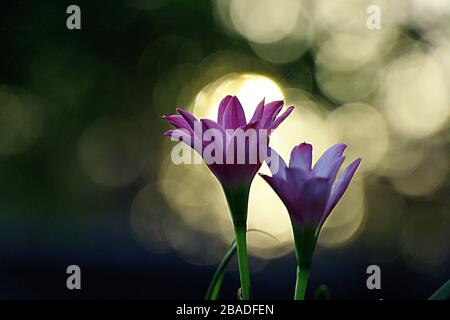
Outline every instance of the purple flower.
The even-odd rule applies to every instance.
[[[298,272],[302,271],[297,277],[296,298],[303,298],[313,254],[320,230],[328,216],[341,198],[346,190],[361,160],[360,158],[355,160],[336,178],[338,172],[345,158],[343,152],[346,146],[345,144],[337,144],[328,149],[312,168],[312,145],[303,142],[292,150],[288,166],[275,151],[271,149],[271,159],[277,159],[275,168],[269,164],[272,172],[272,177],[260,174],[270,185],[280,198],[287,208],[291,221],[293,229],[298,267]]]
[[[237,251],[242,293],[242,298],[246,300],[250,299],[251,294],[246,241],[248,200],[251,183],[266,156],[271,131],[277,128],[292,111],[293,107],[288,108],[284,113],[277,117],[283,107],[283,101],[276,101],[265,104],[264,99],[258,105],[252,118],[247,123],[242,105],[236,96],[227,96],[220,102],[217,122],[207,119],[198,120],[190,113],[181,109],[177,109],[178,115],[165,116],[164,119],[174,126],[175,130],[169,130],[164,134],[178,140],[182,141],[190,146],[200,154],[207,165],[222,185],[233,221],[237,247]]]
[[[283,107],[283,101],[274,101],[267,104],[262,100],[257,107],[252,118],[247,122],[240,102],[236,96],[227,96],[220,102],[217,122],[207,119],[198,120],[190,113],[182,109],[177,109],[178,114],[162,117],[176,128],[168,131],[164,134],[186,143],[198,152],[213,173],[223,185],[232,186],[250,185],[250,184],[265,158],[270,133],[280,125],[292,111],[293,107],[288,108],[284,113],[277,117]],[[206,154],[207,151],[213,151]]]
[[[292,220],[297,224],[313,226],[321,226],[329,215],[346,190],[361,160],[360,158],[353,161],[335,181],[336,176],[345,158],[342,154],[347,145],[343,144],[337,144],[328,149],[321,157],[313,167],[311,167],[312,157],[312,145],[303,142],[292,150],[289,165],[288,167],[283,159],[272,149],[273,155],[278,157],[278,170],[272,172],[272,177],[262,174],[260,174],[270,185],[278,195],[285,205]]]

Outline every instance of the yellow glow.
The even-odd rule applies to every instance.
[[[359,35],[339,33],[333,35],[329,40],[325,41],[319,49],[316,56],[316,60],[319,65],[324,65],[333,70],[343,71],[348,70],[355,69],[375,58],[375,57],[378,52],[377,42],[370,38]]]
[[[254,74],[227,74],[211,84],[203,88],[196,97],[193,110],[194,114],[200,118],[208,118],[217,121],[217,112],[219,104],[225,95],[236,95],[239,99],[244,109],[247,120],[250,119],[258,103],[264,98],[268,101],[279,100],[283,100],[284,96],[280,87],[271,79],[265,76]]]
[[[424,157],[425,148],[423,143],[401,139],[397,138],[391,139],[389,148],[382,160],[377,167],[377,173],[386,176],[404,176],[413,173]]]
[[[301,2],[296,0],[261,0],[257,1],[247,0],[231,0],[229,9],[232,22],[237,31],[249,40],[260,43],[270,43],[281,39],[285,37],[293,30],[297,23],[301,6]]]
[[[250,45],[255,53],[264,60],[274,63],[285,63],[294,61],[301,57],[310,46],[313,38],[314,31],[311,19],[311,14],[307,8],[301,8],[299,16],[296,26],[293,29],[287,36],[275,42],[266,43],[250,42]]]
[[[396,60],[387,71],[384,94],[384,112],[390,125],[399,133],[406,137],[415,138],[425,137],[437,132],[447,125],[450,114],[450,104],[449,95],[447,89],[446,80],[439,64],[432,56],[428,56],[419,52],[415,52]]]
[[[319,65],[316,72],[316,80],[320,88],[326,96],[335,101],[343,102],[360,101],[366,98],[378,89],[383,75],[383,69],[381,66],[379,61],[367,65],[352,72],[341,72],[329,69],[327,67]]]
[[[301,90],[290,89],[289,92],[288,105],[295,105],[295,110],[277,130],[273,134],[271,138],[271,146],[278,151],[281,156],[285,159],[289,159],[292,148],[302,142],[307,142],[313,144],[313,161],[317,161],[320,155],[329,147],[337,141],[333,131],[326,125],[326,111],[313,101],[309,100]]]
[[[414,20],[418,24],[425,29],[436,29],[437,21],[447,22],[450,11],[450,2],[446,0],[411,0],[410,9],[410,19]]]
[[[362,228],[365,219],[366,211],[364,188],[363,182],[354,180],[349,186],[348,190],[340,201],[327,220],[322,230],[319,240],[319,244],[326,247],[332,247],[341,246],[353,240],[359,233]]]
[[[402,1],[381,0],[314,0],[314,16],[315,26],[322,31],[333,32],[343,31],[348,32],[367,32],[368,35],[371,31],[366,27],[366,23],[368,16],[366,10],[369,5],[376,5],[381,8],[382,18],[382,30],[378,30],[374,33],[389,33],[393,25],[403,20],[411,7]]]
[[[329,114],[328,121],[330,127],[334,129],[338,138],[335,140],[348,144],[346,151],[347,161],[351,160],[362,156],[363,160],[358,170],[358,175],[370,169],[374,169],[383,158],[389,146],[389,139],[387,127],[383,117],[374,107],[361,103],[352,103],[341,106]]]
[[[425,152],[420,162],[413,172],[409,173],[408,175],[391,177],[394,187],[400,192],[406,195],[413,196],[425,196],[434,193],[445,181],[448,171],[448,153],[445,149],[441,149],[434,147],[436,148],[431,148]]]

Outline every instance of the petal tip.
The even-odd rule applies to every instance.
[[[342,151],[346,149],[347,145],[344,143],[337,143],[336,146],[338,149],[342,149]]]
[[[303,148],[307,148],[312,149],[312,145],[311,144],[306,142],[305,140],[304,142],[300,143],[297,147]]]

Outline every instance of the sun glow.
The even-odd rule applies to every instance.
[[[251,73],[237,74],[232,73],[223,76],[216,81],[204,87],[196,96],[193,109],[193,113],[200,118],[207,118],[217,120],[217,112],[220,101],[226,95],[236,95],[239,99],[244,109],[247,120],[250,119],[258,103],[264,98],[268,101],[279,100],[283,100],[284,96],[280,87],[271,79],[265,76]]]

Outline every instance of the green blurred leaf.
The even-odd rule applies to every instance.
[[[211,281],[205,296],[205,300],[217,300],[220,292],[225,272],[231,259],[235,253],[237,248],[236,241],[234,240],[219,265]]]
[[[429,300],[450,300],[450,278],[448,281],[437,290],[434,292],[432,296],[430,296]]]
[[[236,252],[237,248],[236,241],[234,240],[220,263],[211,281],[205,296],[205,300],[217,300],[220,293],[221,288],[225,272],[231,259]],[[247,232],[257,232],[262,233],[278,241],[280,241],[276,237],[265,231],[257,229],[248,229]],[[242,288],[239,288],[238,293],[238,299],[242,301]]]
[[[330,300],[331,297],[329,287],[324,284],[323,284],[319,286],[315,293],[315,300]]]

